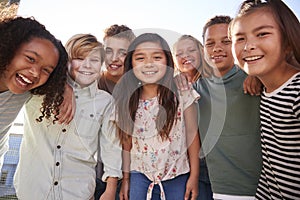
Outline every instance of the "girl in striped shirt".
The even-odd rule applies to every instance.
[[[232,40],[233,55],[241,68],[250,75],[256,76],[261,80],[265,87],[264,91],[261,98],[260,112],[261,126],[261,140],[263,160],[263,165],[256,194],[256,199],[300,199],[300,94],[300,47],[299,49],[300,40],[299,36],[300,30],[300,25],[298,19],[290,9],[280,0],[271,0],[262,2],[258,0],[247,0],[241,6],[238,14],[231,25],[229,34]]]

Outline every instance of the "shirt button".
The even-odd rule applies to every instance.
[[[76,94],[75,98],[78,99],[78,96]]]
[[[62,147],[59,145],[57,145],[57,149],[60,149]]]
[[[66,129],[62,129],[62,132],[66,132]]]
[[[59,166],[61,164],[58,162],[56,162],[56,166]]]
[[[93,118],[95,116],[92,114],[90,114],[90,117]]]
[[[56,181],[55,180],[54,185],[58,185],[58,181]]]

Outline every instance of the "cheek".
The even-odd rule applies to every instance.
[[[74,79],[76,78],[76,75],[80,66],[78,62],[72,62],[69,66],[68,70],[69,74],[73,80]]]
[[[125,56],[121,56],[120,59],[122,63],[123,64],[124,64],[125,58]]]
[[[95,62],[97,63],[91,63],[90,66],[92,68],[96,71],[99,71],[100,73],[101,67],[101,63],[99,62]]]
[[[139,69],[137,68],[139,67],[133,67],[132,71],[133,69],[133,73],[136,77],[136,78],[140,79],[141,77],[140,78],[141,73]]]
[[[106,54],[104,60],[105,64],[108,65],[110,60],[110,56]]]
[[[199,57],[199,54],[195,56],[195,66],[196,64],[195,68],[198,68],[200,65],[201,61],[201,57]]]
[[[49,75],[41,74],[40,79],[38,85],[39,86],[44,85],[48,80],[51,74]]]
[[[241,58],[242,60],[242,49],[241,45],[235,44],[233,44],[231,49],[233,57],[234,57],[235,61],[241,62],[240,61]]]
[[[180,56],[176,56],[176,61],[178,64],[181,63],[182,58]]]

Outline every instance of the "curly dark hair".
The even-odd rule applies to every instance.
[[[56,48],[59,52],[59,59],[57,65],[54,70],[49,77],[46,83],[29,91],[35,95],[44,95],[41,111],[42,115],[39,117],[38,121],[42,121],[43,118],[49,119],[53,113],[54,115],[54,123],[57,119],[57,115],[59,114],[59,106],[63,101],[64,85],[65,87],[67,72],[67,64],[68,58],[67,53],[64,47],[61,42],[54,37],[45,27],[32,17],[28,18],[18,17],[13,18],[5,19],[0,22],[0,75],[4,72],[13,59],[15,54],[22,44],[30,42],[33,38],[39,38],[49,40]]]

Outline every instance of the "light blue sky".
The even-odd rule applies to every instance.
[[[197,0],[173,0],[171,1],[163,0],[89,0],[85,1],[81,0],[21,0],[18,12],[18,14],[26,17],[33,16],[46,26],[52,33],[64,43],[73,35],[79,33],[91,33],[98,37],[101,42],[104,29],[113,24],[124,24],[135,30],[147,28],[150,31],[157,28],[165,30],[166,34],[172,37],[178,34],[191,34],[202,41],[201,35],[203,26],[208,19],[216,15],[224,14],[234,16],[242,0],[211,0],[207,1]],[[300,0],[283,0],[293,10],[299,19],[300,15]]]

